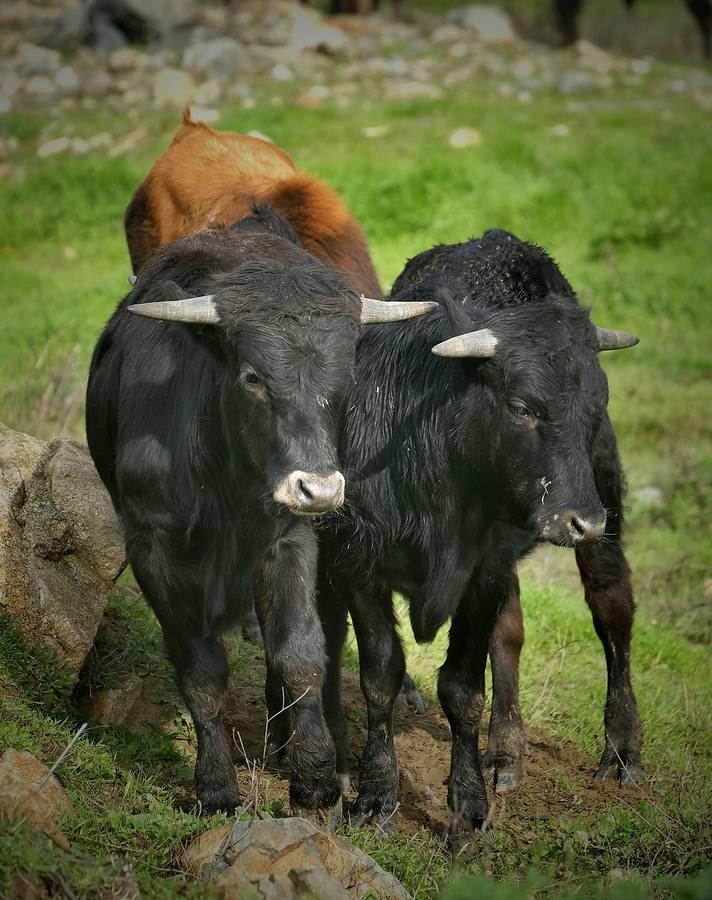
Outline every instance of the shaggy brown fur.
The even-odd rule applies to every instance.
[[[383,296],[362,230],[333,189],[315,178],[297,171],[286,152],[266,141],[238,133],[222,132],[191,120],[189,111],[185,111],[183,121],[170,146],[157,161],[134,195],[125,213],[125,230],[134,273],[138,272],[157,247],[206,228],[226,228],[252,214],[254,203],[268,203],[292,225],[305,249],[329,266],[350,275],[359,290],[368,296],[379,298]]]

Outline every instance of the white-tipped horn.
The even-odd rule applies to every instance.
[[[457,358],[491,358],[495,356],[496,348],[498,341],[493,332],[486,328],[455,336],[432,347],[431,352],[439,356]]]
[[[408,302],[390,302],[373,299],[361,296],[361,324],[377,324],[405,320],[433,312],[439,304],[432,301]]]
[[[201,296],[172,301],[163,301],[132,305],[127,308],[132,313],[143,316],[163,320],[205,325],[215,325],[219,323],[219,318],[212,295]]]
[[[133,287],[135,284],[137,280],[137,276],[132,274],[128,276],[128,281],[129,285]]]
[[[639,338],[629,333],[597,327],[598,351],[625,349],[639,344]]]

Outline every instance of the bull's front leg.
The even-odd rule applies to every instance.
[[[141,540],[128,540],[129,556],[136,579],[160,622],[169,655],[176,671],[178,686],[192,717],[197,737],[197,755],[195,767],[195,786],[200,814],[210,815],[220,810],[231,815],[239,804],[239,792],[230,747],[222,719],[222,708],[228,684],[228,664],[224,646],[219,638],[203,634],[203,585],[191,584],[191,565],[186,561],[183,573],[177,556],[170,567],[165,564],[167,550],[152,536]],[[175,585],[168,583],[163,575],[168,570],[176,574]]]
[[[375,585],[373,590],[352,590],[349,597],[349,607],[359,650],[361,687],[367,703],[368,731],[367,741],[360,760],[359,792],[351,813],[352,824],[358,826],[373,818],[383,830],[390,831],[395,827],[398,787],[398,767],[393,738],[393,716],[394,702],[401,689],[405,672],[405,659],[397,631],[390,588]]]
[[[452,735],[451,768],[448,784],[448,804],[451,814],[450,837],[462,830],[478,830],[484,827],[488,812],[487,794],[478,754],[478,736],[484,704],[485,672],[489,639],[499,609],[506,601],[511,585],[508,579],[491,580],[483,577],[471,581],[452,621],[447,657],[440,671],[438,683],[438,697],[450,724]]]
[[[317,558],[317,542],[311,527],[296,525],[289,534],[278,541],[263,567],[258,601],[269,674],[268,695],[271,716],[286,716],[289,723],[288,753],[291,764],[290,802],[294,811],[332,810],[334,817],[340,813],[341,789],[337,779],[334,744],[324,719],[322,693],[326,664],[323,633],[317,610],[315,590]],[[276,685],[280,685],[281,698],[276,697]]]

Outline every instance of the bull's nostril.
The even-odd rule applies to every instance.
[[[314,494],[309,488],[304,480],[300,479],[298,482],[298,489],[300,496],[300,501],[309,503],[314,500]]]
[[[586,534],[586,527],[578,517],[572,516],[568,523],[570,532],[575,539],[582,539]]]

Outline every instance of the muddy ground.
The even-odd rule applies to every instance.
[[[492,825],[499,827],[510,818],[526,819],[529,825],[560,817],[575,819],[614,805],[641,800],[641,787],[619,790],[615,781],[600,783],[592,779],[598,761],[571,742],[557,740],[539,728],[527,728],[528,746],[523,783],[514,793],[492,797]],[[400,802],[396,830],[402,834],[413,834],[423,828],[441,835],[447,822],[445,782],[450,765],[450,739],[448,723],[436,703],[431,703],[425,714],[397,711],[395,721],[395,740],[400,768]],[[224,719],[234,741],[234,759],[238,769],[238,778],[245,805],[262,808],[281,804],[288,809],[288,782],[282,773],[263,763],[265,740],[264,666],[260,651],[242,644],[245,659],[239,675],[233,676]],[[147,731],[159,727],[172,733],[176,744],[194,758],[195,749],[188,716],[175,691],[163,680],[149,676],[126,724],[132,730]],[[356,799],[354,787],[358,782],[358,758],[366,738],[365,706],[355,670],[344,670],[344,700],[349,728],[350,748],[351,800]],[[186,807],[194,806],[193,785],[186,781],[184,799]],[[486,743],[486,721],[481,734],[480,747]]]

